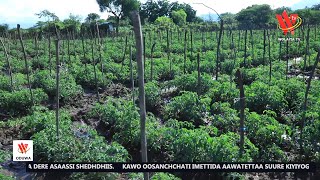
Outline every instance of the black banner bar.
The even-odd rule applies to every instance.
[[[58,171],[81,172],[187,172],[229,172],[300,172],[315,172],[318,166],[314,163],[58,163],[48,163],[26,162],[26,172],[51,172]]]

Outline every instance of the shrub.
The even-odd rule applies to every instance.
[[[11,58],[10,59],[10,63],[12,70],[13,73],[19,73],[26,74],[26,71],[24,61],[23,61],[20,59],[18,59],[13,57]],[[28,66],[29,70],[31,69],[30,64],[31,63],[28,63],[29,67]],[[7,63],[4,67],[7,69],[8,69]],[[20,54],[20,51],[19,52]]]
[[[311,123],[304,127],[303,132],[303,144],[304,142],[303,149],[306,156],[305,158],[307,161],[318,162],[319,164],[320,160],[320,136],[319,138],[320,130],[320,116],[318,116],[318,119],[317,119]]]
[[[131,83],[130,78],[130,69],[129,65],[124,64],[124,65],[111,62],[108,62],[110,63],[104,65],[104,72],[109,72],[113,74],[115,82],[119,82],[125,84],[129,84]],[[133,69],[134,79],[136,79],[135,73],[136,75],[135,69]]]
[[[280,147],[273,143],[270,144],[260,149],[260,158],[259,156],[258,161],[263,162],[288,162],[288,160],[287,156],[283,150]]]
[[[219,134],[223,134],[229,132],[229,131],[234,132],[238,132],[240,125],[239,126],[240,118],[239,119],[238,114],[237,110],[230,108],[230,104],[228,103],[221,103],[217,102],[212,105],[211,108],[213,115],[212,125],[215,127],[217,127],[219,130]]]
[[[27,89],[23,89],[23,90],[11,92],[12,93],[5,91],[0,91],[0,109],[5,113],[11,115],[23,115],[27,113],[29,113],[31,106],[32,108],[32,103],[30,95],[30,91]],[[34,101],[34,105],[40,104],[42,102],[48,99],[47,95],[41,90],[43,89],[34,89],[32,90]]]
[[[172,82],[173,85],[177,87],[180,91],[188,91],[197,92],[201,94],[202,94],[206,93],[209,89],[214,84],[212,78],[209,74],[203,73],[200,78],[200,87],[198,87],[198,75],[196,71],[195,71],[191,73],[193,74],[187,74],[176,77]]]
[[[165,108],[165,119],[168,119],[167,120],[171,118],[177,119],[183,121],[188,121],[192,122],[197,126],[203,124],[203,120],[202,119],[205,115],[208,110],[209,105],[208,98],[204,99],[200,99],[200,98],[196,93],[192,92],[185,92],[180,96],[174,97],[171,102],[166,105]]]
[[[46,124],[44,129],[36,133],[32,137],[34,144],[34,150],[37,155],[36,159],[38,160],[60,162],[122,162],[128,159],[128,153],[122,146],[115,142],[110,143],[112,144],[107,144],[104,138],[98,134],[95,130],[90,127],[86,125],[73,125],[69,117],[65,117],[62,123],[59,124],[59,141],[57,141],[56,136],[56,129],[55,120],[52,116],[47,118],[48,123]],[[35,124],[41,124],[36,121]]]
[[[97,118],[103,122],[108,128],[108,132],[107,136],[120,143],[125,147],[130,148],[134,150],[139,149],[140,139],[140,117],[138,112],[138,108],[130,101],[125,100],[121,99],[116,99],[110,98],[106,101],[109,102],[103,105],[96,104],[94,108],[89,112],[87,116],[91,118]],[[159,124],[155,117],[148,113],[146,127],[147,131],[156,131]]]
[[[285,98],[288,103],[288,107],[293,109],[294,110],[300,110],[300,107],[301,101],[299,101],[299,97],[298,94],[305,91],[305,84],[300,80],[296,78],[291,78],[287,80],[281,80],[274,82],[284,91],[285,95]]]
[[[250,113],[246,112],[246,123],[247,133],[250,140],[260,147],[264,147],[272,143],[276,143],[276,145],[281,145],[282,141],[281,135],[286,134],[291,135],[291,131],[290,131],[288,126],[285,125],[280,123],[272,117],[267,115],[260,115],[254,112]]]
[[[160,135],[158,139],[159,143],[159,151],[164,152],[162,158],[168,161],[179,162],[236,162],[240,161],[244,162],[248,162],[252,161],[257,154],[258,150],[246,137],[245,142],[245,150],[242,159],[239,159],[239,146],[238,148],[239,135],[231,132],[222,135],[218,137],[211,137],[205,129],[204,127],[194,129],[178,128],[169,126],[166,124],[165,126],[158,129]]]
[[[280,123],[272,117],[268,115],[259,115],[255,112],[251,113],[246,112],[246,122],[245,124],[247,128],[247,137],[260,149],[258,159],[260,161],[277,161],[281,162],[286,160],[285,155],[282,149],[291,149],[293,143],[290,139],[286,140],[282,137],[285,135],[289,137],[289,139],[292,134],[291,129],[286,125]]]
[[[42,107],[36,107],[33,113],[20,119],[24,122],[22,130],[25,135],[27,133],[34,134],[43,130],[47,128],[49,128],[55,125],[56,121],[55,113],[54,111],[50,111],[46,108]],[[63,127],[67,127],[72,125],[70,123],[71,121],[70,115],[66,112],[66,111],[62,110],[63,111],[60,111],[59,121],[59,125]]]
[[[153,80],[159,80],[161,81],[172,80],[175,76],[180,74],[181,73],[181,69],[172,62],[172,68],[170,72],[170,64],[167,58],[154,58],[153,61]],[[150,79],[151,77],[151,61],[146,61],[145,72],[145,77],[146,79]]]
[[[206,94],[206,96],[211,98],[213,102],[228,102],[230,105],[234,106],[236,102],[235,100],[240,96],[239,90],[234,83],[226,82],[218,83],[220,82],[214,82],[214,86],[213,84]]]
[[[76,75],[76,82],[84,87],[92,89],[95,89],[96,87],[96,83],[94,73],[94,69],[93,65],[88,65],[85,67],[78,67]],[[111,73],[107,73],[101,74],[103,73],[99,70],[98,66],[96,66],[96,70],[97,84],[99,89],[103,90],[107,88],[107,87],[111,82],[114,78],[114,77]]]
[[[8,175],[2,174],[0,172],[0,179],[3,180],[14,180],[15,178],[11,176],[6,176]]]
[[[160,106],[161,102],[160,89],[156,82],[149,82],[145,84],[145,93],[146,109],[149,111],[157,110],[155,109]]]
[[[155,173],[151,178],[151,180],[179,180],[181,179],[173,175],[168,173],[158,172],[159,173]]]
[[[244,147],[244,151],[241,159],[239,159],[239,153],[240,149],[238,145],[239,139],[240,139],[240,135],[236,133],[230,132],[227,133],[213,139],[214,146],[213,144],[210,155],[213,162],[252,162],[258,154],[258,149],[250,140],[245,137]]]
[[[13,76],[13,89],[16,90],[20,90],[24,88],[23,86],[27,84],[27,81],[24,74],[18,73],[12,74]],[[11,91],[10,82],[10,76],[6,76],[0,75],[0,90]]]
[[[49,67],[49,61],[48,57],[39,57],[38,59],[36,58],[35,57],[32,61],[32,68],[35,69],[44,69],[48,67]],[[52,65],[53,65],[53,64],[51,61]]]
[[[6,161],[11,158],[11,152],[5,151],[1,149],[0,150],[0,162],[2,163]],[[1,170],[1,166],[0,168]]]
[[[255,111],[256,112],[261,113],[265,110],[272,110],[278,113],[279,113],[284,109],[287,107],[287,102],[285,99],[285,92],[282,90],[277,86],[270,86],[264,83],[260,82],[255,82],[253,83],[245,89],[246,102],[247,106],[251,111]]]
[[[75,80],[68,72],[64,71],[60,72],[59,90],[60,95],[59,99],[64,102],[68,102],[72,100],[78,95],[82,93],[82,88],[78,85],[76,84]],[[48,97],[56,97],[56,78],[54,74],[49,74],[51,73],[47,70],[42,70],[35,73],[34,78],[33,85],[36,87],[43,88],[45,92],[50,96]]]
[[[159,17],[155,20],[155,22],[154,23],[158,25],[165,26],[173,25],[173,20],[171,18],[163,16]]]

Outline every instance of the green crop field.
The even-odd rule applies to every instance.
[[[1,32],[0,61],[0,161],[6,165],[0,166],[0,179],[13,179],[14,174],[6,167],[11,157],[12,139],[31,139],[34,144],[34,162],[141,162],[141,115],[140,106],[141,96],[145,96],[147,153],[148,162],[320,162],[320,65],[319,61],[320,37],[319,24],[312,23],[304,15],[303,10],[297,11],[303,18],[302,25],[286,36],[277,28],[276,11],[270,9],[270,21],[264,26],[258,25],[252,26],[239,17],[246,15],[244,10],[233,16],[221,16],[225,19],[222,31],[220,27],[221,22],[208,22],[179,20],[177,16],[156,18],[151,23],[146,16],[147,3],[142,5],[145,9],[139,13],[145,19],[142,26],[143,40],[144,94],[139,94],[139,74],[136,41],[129,14],[125,13],[126,21],[121,18],[116,30],[106,32],[103,28],[98,29],[94,21],[82,23],[76,19],[61,21],[53,18],[39,25],[29,29],[15,28]],[[142,173],[40,173],[29,175],[36,179],[143,179]],[[246,179],[254,177],[255,173],[224,173],[150,173],[152,179]],[[264,178],[316,177],[320,173],[262,173]],[[279,41],[279,38],[294,38],[294,41]],[[320,11],[308,9],[316,15]]]

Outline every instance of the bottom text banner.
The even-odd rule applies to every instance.
[[[313,163],[57,163],[46,163],[26,162],[26,172],[47,172],[58,171],[81,172],[174,172],[193,171],[210,172],[214,171],[227,172],[296,172],[300,171],[307,172],[313,172],[317,170],[317,165]]]

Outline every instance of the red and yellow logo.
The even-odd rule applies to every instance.
[[[24,154],[28,153],[26,152],[30,150],[30,148],[28,149],[28,144],[23,144],[22,141],[19,145],[18,143],[18,152]]]
[[[299,14],[291,14],[289,17],[286,11],[284,10],[282,14],[283,15],[277,14],[276,13],[276,18],[277,18],[279,25],[278,23],[278,28],[282,30],[285,36],[289,32],[291,32],[292,35],[294,35],[294,30],[298,28],[301,24],[302,23],[302,19],[297,15]]]

